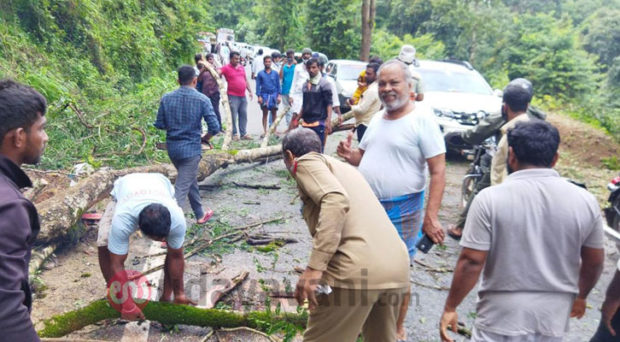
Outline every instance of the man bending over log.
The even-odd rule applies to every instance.
[[[184,268],[183,245],[186,229],[186,223],[182,209],[178,206],[174,196],[174,190],[170,182],[165,176],[155,173],[137,173],[125,176],[116,180],[111,194],[113,198],[108,205],[100,222],[97,243],[100,268],[109,287],[112,277],[123,277],[124,265],[128,252],[130,235],[139,228],[145,236],[156,241],[167,242],[167,254],[164,266],[164,288],[160,301],[172,301],[174,293],[174,303],[181,304],[195,304],[185,296],[183,278]],[[124,319],[133,320],[144,319],[143,313],[130,300],[123,304],[121,315]]]
[[[48,140],[45,130],[45,114],[47,106],[46,99],[39,93],[31,88],[10,80],[1,80],[0,85],[0,325],[1,341],[23,342],[39,341],[30,318],[32,299],[28,278],[28,266],[31,254],[31,247],[40,229],[38,215],[34,205],[22,195],[19,189],[32,186],[31,181],[20,167],[23,163],[30,164],[38,163]]]

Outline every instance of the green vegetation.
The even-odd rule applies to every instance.
[[[152,127],[159,99],[163,93],[175,88],[175,70],[181,63],[189,63],[198,47],[194,37],[196,32],[211,28],[207,4],[183,0],[158,1],[118,0],[9,0],[0,2],[0,78],[10,77],[29,84],[43,93],[49,101],[48,132],[51,141],[40,165],[45,168],[63,168],[78,162],[88,162],[97,166],[103,163],[117,167],[167,160],[165,152],[154,150],[155,141],[163,141],[163,134]],[[142,150],[143,138],[140,128],[145,132],[146,145]]]
[[[487,78],[493,87],[502,89],[511,78],[525,77],[533,81],[538,104],[548,110],[562,112],[606,130],[620,141],[620,46],[616,43],[620,38],[620,0],[465,0],[377,0],[376,20],[370,53],[386,59],[395,57],[403,43],[416,46],[419,58],[442,59],[449,56],[468,61]],[[335,1],[311,0],[300,2],[284,1],[276,8],[262,0],[241,0],[249,9],[237,7],[235,20],[228,20],[226,16],[215,17],[216,26],[230,27],[238,30],[242,39],[282,49],[308,46],[325,53],[331,58],[358,58],[361,44],[361,0],[341,0]],[[212,3],[214,9],[231,8],[229,3]],[[290,8],[295,17],[289,19],[290,13],[281,9]],[[262,20],[266,18],[288,18],[284,20]],[[287,27],[285,21],[294,23]]]
[[[361,41],[361,0],[319,0],[270,2],[266,0],[246,0],[197,2],[186,0],[8,0],[0,2],[0,78],[10,77],[31,85],[43,93],[49,101],[48,128],[50,142],[40,167],[49,169],[66,168],[78,162],[123,167],[168,160],[166,153],[155,148],[155,143],[164,141],[164,133],[152,127],[161,94],[176,88],[175,71],[180,64],[192,62],[193,54],[199,50],[195,34],[200,31],[213,31],[220,26],[236,29],[238,40],[283,49],[308,46],[325,53],[331,58],[358,58]],[[449,56],[470,61],[497,88],[502,88],[510,78],[521,76],[533,80],[538,103],[548,110],[560,111],[601,127],[620,139],[620,60],[617,42],[620,36],[620,0],[466,0],[378,0],[371,52],[386,59],[394,57],[403,43],[415,45],[421,58],[439,59]]]

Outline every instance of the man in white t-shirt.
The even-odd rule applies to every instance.
[[[310,77],[305,64],[310,59],[312,54],[312,50],[308,48],[304,48],[302,51],[302,62],[297,64],[295,68],[292,84],[291,86],[289,99],[291,106],[291,110],[293,114],[294,118],[301,110],[303,102],[303,93],[302,95],[303,86]]]
[[[332,106],[333,112],[340,116],[341,115],[339,98],[336,85],[335,80],[324,73],[324,69],[329,60],[324,56],[320,56],[317,58],[319,65],[320,71],[323,76],[329,83],[332,91]]]
[[[416,250],[415,246],[420,228],[436,243],[442,243],[445,235],[438,218],[438,213],[445,185],[445,146],[442,134],[429,109],[409,99],[413,89],[413,80],[407,66],[399,60],[392,60],[383,64],[379,69],[377,78],[379,95],[384,109],[376,114],[370,122],[358,149],[351,149],[352,132],[338,147],[337,154],[353,165],[359,166],[359,170],[364,176],[383,206],[408,248],[411,263]],[[398,321],[398,340],[406,340],[405,331],[403,324],[409,300],[405,300]],[[428,204],[424,215],[424,195],[427,168],[431,175]]]
[[[174,196],[174,188],[168,179],[160,173],[137,173],[124,176],[115,181],[111,195],[113,199],[108,205],[99,224],[99,229],[97,242],[100,267],[107,284],[110,285],[110,280],[124,272],[124,264],[128,253],[130,236],[139,228],[145,236],[156,241],[167,242],[167,253],[164,269],[164,288],[160,301],[172,301],[174,294],[174,302],[180,304],[195,304],[185,296],[183,276],[184,268],[183,245],[186,229],[186,223],[182,209],[178,206]],[[123,306],[122,314],[123,318],[131,320],[144,319],[142,312],[128,300]]]
[[[602,271],[604,258],[602,216],[597,200],[588,191],[565,180],[553,169],[558,157],[557,151],[560,141],[559,131],[547,122],[537,120],[518,124],[508,132],[509,153],[507,163],[510,174],[502,184],[486,188],[475,197],[469,211],[461,243],[462,249],[455,269],[452,283],[440,324],[441,341],[453,341],[447,334],[448,326],[457,331],[457,307],[477,283],[482,272],[471,342],[495,341],[516,342],[560,342],[568,330],[570,317],[581,318],[585,313],[587,296],[596,283]]]

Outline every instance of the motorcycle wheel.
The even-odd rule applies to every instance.
[[[470,198],[473,194],[474,190],[476,186],[481,177],[480,175],[470,173],[465,176],[462,183],[461,190],[461,208],[465,208]]]

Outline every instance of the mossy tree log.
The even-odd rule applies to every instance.
[[[242,313],[216,309],[202,309],[197,307],[160,302],[151,302],[142,310],[147,320],[159,322],[168,325],[180,324],[207,327],[221,328],[240,327],[244,326],[263,331],[280,322],[285,322],[303,329],[307,321],[307,313],[296,314],[284,313],[277,315],[272,313],[255,311],[246,313]],[[39,337],[61,337],[95,323],[108,319],[120,318],[120,313],[111,307],[106,300],[98,300],[84,307],[43,321],[43,328],[38,331]]]

